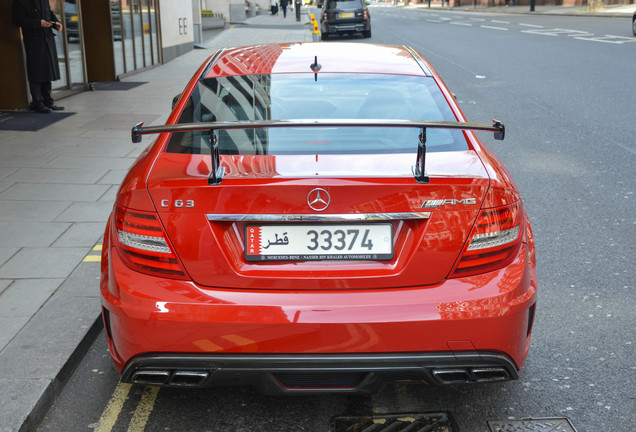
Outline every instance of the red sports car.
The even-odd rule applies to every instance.
[[[385,378],[442,384],[516,379],[528,351],[535,307],[537,283],[533,234],[518,191],[506,168],[474,133],[488,130],[487,138],[504,139],[503,123],[469,123],[440,77],[424,58],[410,47],[346,43],[300,43],[229,48],[218,51],[201,66],[178,99],[166,125],[132,128],[133,142],[148,134],[158,134],[131,169],[120,188],[104,237],[101,286],[104,323],[114,364],[124,382],[176,386],[202,386],[249,383],[269,393],[372,392]]]

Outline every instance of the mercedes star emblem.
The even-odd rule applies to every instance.
[[[310,208],[316,211],[323,211],[329,206],[330,202],[330,197],[329,193],[325,190],[321,188],[316,188],[309,192],[307,198],[307,202]]]

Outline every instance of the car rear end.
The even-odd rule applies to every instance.
[[[533,236],[519,195],[506,171],[469,131],[429,131],[426,165],[427,183],[415,181],[412,170],[419,131],[364,127],[291,127],[217,131],[214,139],[204,131],[164,134],[141,156],[122,185],[104,239],[101,286],[105,324],[114,364],[126,382],[180,386],[204,386],[246,382],[273,393],[338,391],[343,392],[372,391],[384,379],[405,379],[440,384],[516,379],[529,347],[536,291],[536,279]],[[222,65],[241,58],[237,53],[216,57],[188,87],[169,122],[261,121],[265,119],[357,118],[374,119],[377,115],[366,103],[389,108],[399,93],[405,98],[397,104],[410,113],[416,105],[427,120],[463,120],[463,116],[431,71],[419,69],[419,76],[331,73],[325,50],[324,73],[281,71],[238,76],[225,74]],[[219,142],[223,172],[220,184],[209,184],[214,163],[209,142]],[[389,99],[379,100],[388,88]]]
[[[368,9],[363,0],[327,0],[322,10],[321,17],[321,32],[324,38],[340,33],[348,33],[361,32],[366,37],[370,37],[370,17]]]

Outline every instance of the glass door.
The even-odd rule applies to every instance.
[[[160,63],[159,49],[159,39],[157,25],[157,11],[155,6],[156,0],[111,0],[111,18],[113,31],[115,64],[116,74],[119,75]]]
[[[60,80],[52,82],[52,87],[54,91],[68,90],[79,87],[84,87],[85,81],[85,75],[82,42],[82,32],[79,0],[49,0],[49,4],[52,11],[62,23],[64,29],[60,32],[55,31],[55,40],[58,57],[58,62],[60,70]]]

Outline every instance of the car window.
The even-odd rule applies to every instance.
[[[423,77],[369,74],[321,73],[316,77],[309,73],[236,76],[203,79],[198,83],[180,117],[178,123],[252,120],[309,119],[387,119],[457,121],[432,77]],[[332,127],[272,128],[217,131],[221,154],[322,154],[403,153],[416,151],[420,130],[415,128]],[[167,151],[175,153],[209,153],[209,132],[184,132],[172,134]],[[427,132],[428,151],[466,150],[468,146],[461,131],[429,128]]]
[[[362,0],[328,0],[326,8],[328,9],[351,10],[359,9],[363,7]]]

